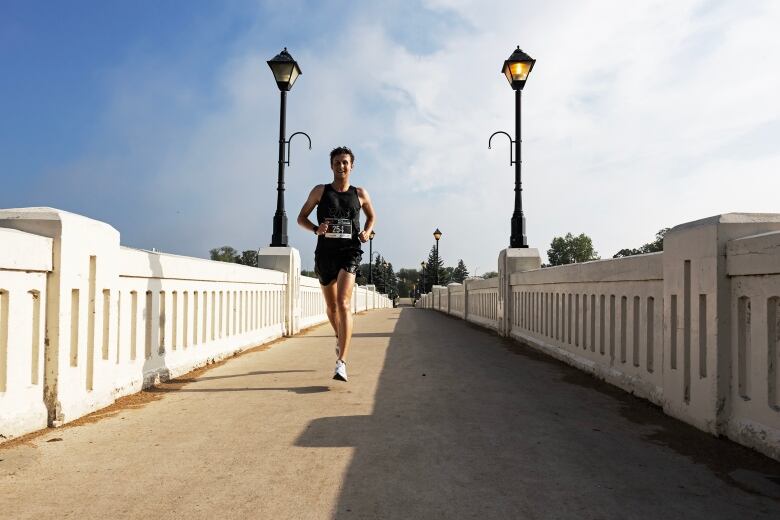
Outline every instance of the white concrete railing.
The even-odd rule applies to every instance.
[[[137,391],[158,381],[177,376],[214,361],[327,320],[318,280],[301,277],[298,252],[291,248],[273,248],[261,252],[260,262],[276,267],[266,269],[119,247],[119,233],[107,224],[50,208],[0,209],[0,441],[51,425],[61,425],[112,403],[117,398]],[[371,308],[390,307],[389,299],[365,288],[355,288],[363,302],[373,302]]]
[[[632,257],[555,267],[512,274],[510,280],[513,313],[509,318],[510,335],[520,340],[543,345],[554,355],[588,371],[594,372],[606,380],[661,405],[662,371],[658,369],[662,359],[662,302],[663,292],[662,255],[657,253]]]
[[[11,432],[46,427],[47,413],[43,402],[45,333],[45,303],[47,296],[47,275],[52,269],[52,239],[0,227],[0,321],[0,416]],[[0,431],[0,435],[9,436],[5,431]]]
[[[497,306],[499,293],[498,288],[498,277],[484,280],[474,279],[465,281],[467,296],[467,307],[465,319],[470,322],[485,326],[492,329],[498,329],[498,310]]]
[[[443,312],[448,312],[448,289],[442,286],[434,285],[432,288],[433,299],[434,303],[433,302],[434,308]]]
[[[452,283],[447,286],[448,290],[449,304],[448,313],[460,318],[465,318],[466,300],[466,291],[464,285],[457,283]]]
[[[764,432],[769,434],[767,441],[780,446],[780,232],[771,232],[729,241],[727,245],[727,272],[731,280],[730,308],[732,369],[730,391],[731,413],[727,428],[730,437],[739,439],[742,443],[756,447],[753,432]],[[770,425],[772,430],[767,430],[763,425]]]
[[[780,460],[780,214],[726,214],[677,226],[666,235],[663,253],[541,269],[536,249],[507,249],[499,255],[499,278],[485,281],[467,280],[463,286],[451,285],[444,291],[437,289],[419,299],[416,306],[436,309],[498,331],[502,335],[511,336],[663,407],[665,412],[706,431],[725,436]],[[466,302],[463,314],[452,305],[461,299]],[[450,302],[443,309],[442,300]]]
[[[322,323],[328,320],[326,312],[326,308],[320,287],[319,280],[316,278],[301,276],[300,288],[301,300],[301,328],[307,328],[317,324]]]
[[[108,288],[103,291],[103,330],[102,359],[116,364],[114,379],[116,396],[135,392],[159,380],[178,376],[211,361],[282,336],[285,331],[284,301],[288,275],[277,271],[124,248],[120,249],[119,284],[113,292]]]

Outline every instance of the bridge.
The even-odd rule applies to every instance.
[[[261,269],[122,248],[117,231],[105,224],[45,207],[0,211],[0,393],[0,502],[8,518],[181,516],[247,518],[777,518],[780,513],[777,332],[780,285],[780,217],[776,215],[726,215],[678,226],[668,234],[664,253],[541,270],[535,250],[504,250],[499,255],[499,278],[435,288],[412,307],[395,308],[371,287],[358,288],[353,303],[356,320],[349,384],[331,381],[334,342],[315,281],[300,276],[296,250],[284,248],[261,252]]]

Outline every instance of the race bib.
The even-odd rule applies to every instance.
[[[325,221],[327,228],[325,235],[323,235],[327,238],[352,239],[352,222],[348,219],[326,218]]]

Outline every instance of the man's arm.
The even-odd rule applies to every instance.
[[[373,229],[375,222],[375,212],[368,192],[363,188],[356,188],[363,212],[365,213],[366,219],[363,231],[358,235],[360,240],[364,243],[369,240],[370,233]]]
[[[308,231],[314,231],[318,235],[324,234],[327,228],[327,224],[316,225],[309,220],[309,216],[320,201],[324,189],[322,185],[317,185],[312,189],[299,214],[296,222],[302,227]]]

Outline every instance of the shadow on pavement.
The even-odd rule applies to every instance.
[[[306,387],[247,387],[225,388],[175,388],[155,387],[146,391],[150,393],[167,393],[171,392],[196,393],[210,393],[229,392],[252,391],[285,391],[300,394],[308,394],[326,392],[330,390],[330,387],[322,386],[310,386]]]
[[[584,382],[581,372],[529,350],[517,356],[517,348],[507,349],[507,340],[432,311],[403,308],[391,339],[376,392],[372,415],[323,417],[312,421],[295,445],[307,447],[354,447],[354,455],[344,480],[335,518],[427,519],[484,518],[508,519],[591,518],[780,518],[780,502],[773,496],[780,464],[732,443],[718,440],[666,417],[659,410],[617,390],[593,388],[599,381]],[[685,431],[684,445],[718,445],[708,457],[730,459],[726,478],[710,465],[658,438],[673,439],[677,431]]]
[[[313,370],[280,370],[278,371],[255,371],[238,374],[231,374],[216,376],[200,376],[192,378],[176,378],[175,382],[186,383],[197,382],[209,380],[233,378],[238,377],[243,377],[251,375],[285,374],[288,373],[307,373],[316,372]]]
[[[353,333],[352,338],[360,337],[390,337],[394,334],[390,333]],[[314,340],[321,341],[324,336],[326,338],[331,337],[335,341],[336,337],[332,334],[322,334],[318,335],[312,334],[308,334],[310,335],[296,337],[296,339],[310,339]]]

